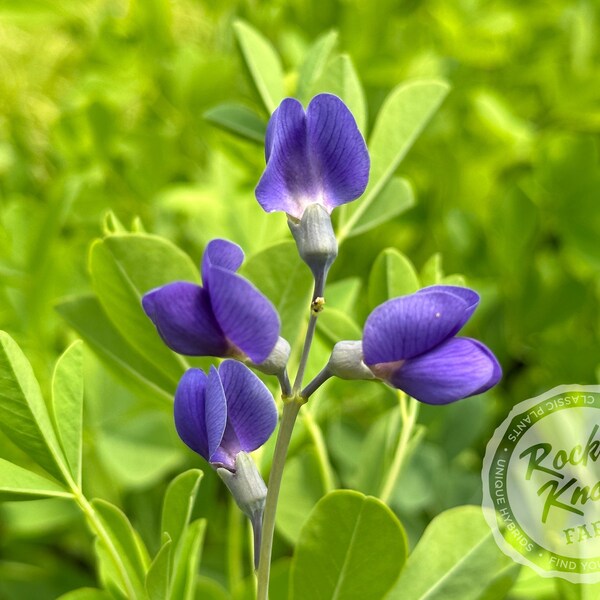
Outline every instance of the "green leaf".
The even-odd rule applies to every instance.
[[[353,310],[358,299],[361,290],[362,282],[359,277],[352,277],[328,283],[326,293],[326,308],[332,307],[338,310],[349,313]]]
[[[512,560],[503,554],[496,545],[491,531],[484,518],[481,508],[473,506],[462,506],[442,513],[431,522],[409,558],[396,585],[387,597],[388,600],[478,600],[491,597],[486,595],[488,587],[497,585],[496,577],[512,564]],[[494,598],[500,599],[506,597],[504,592]]]
[[[94,588],[81,588],[76,590],[72,591],[60,596],[57,600],[112,600],[110,595],[106,592],[102,590]]]
[[[590,584],[578,584],[567,581],[561,578],[555,578],[556,586],[560,593],[561,600],[597,600],[600,596],[600,583]]]
[[[337,31],[332,30],[319,37],[313,44],[308,51],[300,68],[296,95],[300,101],[306,104],[311,98],[311,92],[315,83],[321,75],[337,43],[338,37]]]
[[[439,81],[416,81],[396,87],[386,99],[378,115],[369,143],[369,149],[371,160],[371,168],[369,182],[363,198],[358,202],[343,207],[339,224],[338,236],[345,239],[378,196],[383,191],[409,149],[435,113],[450,89],[447,83]]]
[[[165,493],[162,513],[161,532],[166,533],[172,541],[173,545],[172,560],[173,562],[181,540],[186,531],[195,501],[199,485],[204,474],[201,470],[193,469],[180,474],[171,481]]]
[[[206,525],[206,520],[200,519],[190,524],[182,540],[182,544],[181,551],[175,563],[174,572],[173,584],[169,598],[172,600],[193,600],[194,597],[202,546]]]
[[[415,199],[413,190],[410,184],[407,180],[400,177],[392,177],[381,191],[367,207],[350,229],[344,230],[344,237],[349,238],[361,234],[392,219],[415,205]]]
[[[41,497],[60,497],[71,498],[72,496],[69,491],[55,482],[5,460],[0,458],[0,501],[19,500],[29,500]]]
[[[362,335],[362,330],[348,314],[335,308],[327,307],[321,314],[318,320],[317,325],[318,331],[330,342],[334,344],[341,340],[354,340],[361,339]]]
[[[199,283],[199,271],[189,257],[166,239],[146,234],[116,234],[94,242],[90,254],[90,268],[94,290],[105,312],[122,336],[159,371],[177,384],[187,365],[184,359],[167,348],[150,320],[143,311],[141,301],[144,294],[152,289],[177,280]]]
[[[254,83],[267,110],[272,113],[285,95],[283,71],[280,59],[272,44],[246,22],[238,20],[233,25],[243,56]]]
[[[165,541],[151,564],[147,574],[145,583],[147,592],[150,600],[165,600],[168,596],[171,571],[171,562],[172,542],[168,534]]]
[[[377,499],[353,491],[342,490],[329,493],[315,507],[301,532],[293,560],[290,588],[295,599],[310,598],[314,600],[360,600],[367,598],[374,600],[382,598],[396,580],[407,554],[407,542],[403,527],[390,509]]]
[[[75,341],[63,354],[56,363],[52,381],[52,406],[54,421],[60,442],[72,476],[77,485],[81,486],[82,437],[83,417],[83,354],[81,341]]]
[[[314,506],[326,492],[326,488],[322,473],[316,448],[311,444],[304,448],[297,454],[287,460],[282,482],[276,518],[277,531],[290,542],[296,543],[302,527]]]
[[[92,295],[84,295],[62,301],[56,307],[57,312],[69,323],[114,374],[139,397],[151,399],[163,406],[171,408],[176,385],[172,379],[164,375],[149,361],[127,342],[107,317],[97,298]]]
[[[49,473],[60,480],[64,479],[63,471],[66,467],[64,458],[36,378],[29,362],[15,341],[5,331],[0,331],[0,427],[9,438]]]
[[[307,316],[312,288],[312,280],[309,269],[299,258],[295,243],[291,241],[287,241],[273,245],[250,257],[241,269],[241,273],[255,284],[274,304],[281,318],[282,328],[281,335],[293,345],[298,337]]]
[[[124,590],[128,592],[135,591],[136,597],[141,598],[145,597],[145,576],[150,562],[146,548],[124,513],[114,505],[102,499],[94,499],[91,504],[110,540],[110,544],[114,547],[121,563],[120,567],[116,565],[118,575],[112,579],[123,582],[123,570],[127,575],[129,585],[125,585]],[[115,561],[115,554],[107,552],[106,540],[99,539],[100,544],[104,546],[104,550],[111,557],[111,561]]]
[[[368,291],[369,306],[373,309],[389,299],[416,292],[420,288],[418,276],[412,263],[404,254],[393,248],[386,248],[379,254],[374,263],[369,276]]]
[[[242,105],[229,103],[222,104],[210,109],[204,113],[204,118],[211,123],[225,130],[260,144],[264,143],[266,128],[266,123],[252,110]]]
[[[330,62],[316,81],[311,90],[311,96],[324,92],[334,94],[341,98],[348,107],[352,113],[360,130],[364,132],[366,127],[367,119],[367,108],[365,96],[363,89],[355,69],[349,56],[344,54],[337,57]]]
[[[424,287],[441,283],[444,276],[442,264],[442,257],[440,253],[434,253],[426,262],[421,270],[420,274],[421,282]]]

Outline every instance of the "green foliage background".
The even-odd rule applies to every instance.
[[[305,53],[317,37],[333,29],[339,32],[336,50],[349,54],[366,93],[368,131],[386,95],[399,83],[414,79],[445,79],[452,91],[398,169],[414,189],[415,205],[385,223],[345,241],[332,273],[330,304],[352,316],[350,322],[333,322],[321,330],[312,372],[319,368],[337,334],[359,329],[369,311],[368,280],[375,258],[390,246],[408,255],[420,272],[432,255],[442,253],[445,273],[463,273],[468,284],[481,292],[484,301],[466,332],[483,340],[499,357],[506,375],[497,390],[446,408],[421,408],[420,421],[428,427],[390,502],[407,529],[412,548],[431,519],[447,508],[480,501],[479,474],[483,450],[494,428],[513,404],[562,383],[596,384],[600,378],[600,166],[598,158],[600,115],[598,8],[591,0],[553,2],[408,0],[176,1],[79,1],[13,0],[0,5],[0,325],[21,344],[45,390],[49,389],[53,362],[76,335],[54,307],[68,297],[92,291],[88,259],[91,242],[105,232],[125,228],[161,234],[185,250],[197,264],[206,241],[221,235],[241,244],[249,257],[290,238],[282,215],[263,215],[252,193],[264,165],[261,145],[217,128],[205,114],[223,102],[245,105],[259,115],[257,131],[268,118],[235,42],[233,22],[240,17],[268,37],[282,57],[288,93],[294,90]],[[130,388],[88,350],[85,375],[84,484],[89,493],[122,506],[151,549],[157,551],[160,504],[167,481],[187,467],[200,466],[206,471],[194,516],[209,517],[202,563],[203,597],[245,597],[244,577],[249,574],[245,527],[213,473],[182,448],[173,431],[169,410]],[[303,518],[323,492],[339,485],[374,494],[387,459],[384,441],[394,432],[395,396],[377,386],[333,384],[316,398],[286,476],[276,552],[282,579]],[[73,588],[96,585],[93,550],[83,521],[74,508],[58,499],[0,505],[0,598],[53,598]],[[523,571],[508,598],[575,598],[571,589]],[[27,464],[27,459],[4,435],[0,436],[0,456]],[[319,462],[319,443],[327,447],[330,464]],[[249,264],[248,277],[269,278]]]

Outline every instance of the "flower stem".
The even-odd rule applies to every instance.
[[[402,423],[402,427],[399,440],[394,457],[379,497],[383,502],[387,503],[391,496],[407,456],[408,445],[413,433],[417,420],[419,406],[417,401],[412,398],[407,398],[403,391],[398,391]]]
[[[312,311],[308,325],[308,326],[298,370],[294,383],[292,391],[293,395],[297,394],[300,390],[306,367],[310,350],[316,327],[318,313]]]
[[[300,396],[305,399],[307,399],[322,385],[330,378],[333,376],[327,365],[312,379],[300,393]]]
[[[286,457],[296,419],[304,400],[294,397],[285,402],[274,453],[272,466],[268,483],[268,489],[264,513],[259,564],[257,575],[258,582],[257,595],[257,600],[268,600],[268,592],[272,547],[275,524],[275,518],[278,499]]]

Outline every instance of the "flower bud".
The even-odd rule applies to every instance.
[[[342,379],[348,379],[352,380],[361,379],[373,379],[376,377],[363,361],[362,341],[339,341],[333,348],[327,367],[328,371],[332,374]]]
[[[237,505],[250,520],[253,528],[254,538],[254,552],[255,566],[258,566],[262,529],[262,521],[267,492],[267,488],[253,459],[246,452],[239,452],[236,457],[235,464],[235,473],[225,468],[218,468],[217,472],[230,491]]]
[[[286,367],[291,352],[291,348],[289,342],[280,336],[274,348],[268,357],[262,363],[250,363],[253,367],[268,375],[278,375],[283,372]]]
[[[324,207],[319,204],[315,203],[307,206],[304,210],[301,220],[288,219],[288,225],[297,245],[299,253],[302,259],[310,268],[314,276],[316,284],[315,297],[322,297],[326,277],[330,267],[337,256],[337,241],[332,227],[330,215]]]

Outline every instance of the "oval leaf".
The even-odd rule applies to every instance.
[[[169,485],[165,493],[163,505],[161,531],[163,534],[167,534],[172,541],[174,550],[172,554],[175,555],[181,539],[184,535],[191,515],[200,482],[204,474],[201,470],[193,469],[185,472],[174,478]]]
[[[392,91],[384,103],[379,113],[368,145],[371,159],[371,168],[368,186],[362,199],[358,202],[347,205],[342,209],[338,233],[341,238],[345,238],[361,219],[375,199],[384,189],[408,151],[438,108],[449,91],[449,85],[440,81],[417,81],[399,86]]]
[[[373,600],[382,598],[394,583],[406,558],[407,544],[403,527],[388,507],[376,498],[365,496],[357,492],[344,490],[330,493],[317,504],[301,532],[292,565],[291,583],[292,597],[298,600],[309,598],[313,600],[362,600],[366,598]]]
[[[416,292],[420,288],[418,276],[412,263],[404,254],[393,248],[387,248],[380,253],[374,263],[369,276],[368,297],[370,307],[373,308],[392,298]]]
[[[309,102],[311,98],[311,92],[315,83],[321,75],[336,45],[338,37],[338,33],[332,30],[326,33],[317,39],[307,52],[299,72],[297,90],[296,94],[299,100],[305,104]]]
[[[225,130],[263,145],[266,131],[266,123],[252,110],[242,105],[228,103],[219,105],[211,109],[204,113],[204,118],[211,123]]]
[[[491,597],[486,595],[486,590],[492,586],[497,590],[498,579],[513,563],[511,559],[502,553],[494,541],[492,533],[485,520],[481,508],[473,506],[463,506],[444,512],[431,522],[409,558],[398,581],[387,597],[388,600],[477,600]],[[509,582],[508,588],[493,598],[505,598],[505,592],[513,582]]]
[[[177,280],[200,282],[198,269],[187,255],[167,240],[156,236],[145,234],[116,234],[94,242],[90,252],[90,269],[94,289],[105,312],[122,336],[147,360],[177,384],[187,365],[184,359],[168,349],[159,336],[150,320],[143,311],[141,302],[143,294],[152,289]]]
[[[29,500],[42,497],[60,497],[71,498],[72,496],[67,489],[52,481],[28,470],[0,458],[0,500],[4,501],[15,500]]]
[[[6,332],[0,331],[0,403],[0,426],[7,436],[36,462],[52,475],[62,480],[66,469],[65,460],[57,438],[36,378],[29,362],[17,344]]]
[[[52,381],[52,410],[58,436],[72,476],[76,483],[81,486],[82,436],[83,414],[83,354],[81,341],[76,341],[66,350],[56,363]]]
[[[92,295],[83,295],[62,301],[55,309],[86,342],[108,368],[130,389],[139,397],[153,400],[162,407],[166,407],[171,410],[176,386],[176,382],[160,372],[128,343],[110,321],[96,297]]]
[[[285,95],[283,71],[280,59],[271,43],[248,24],[243,21],[236,21],[233,26],[245,61],[254,83],[267,110],[272,113]]]

